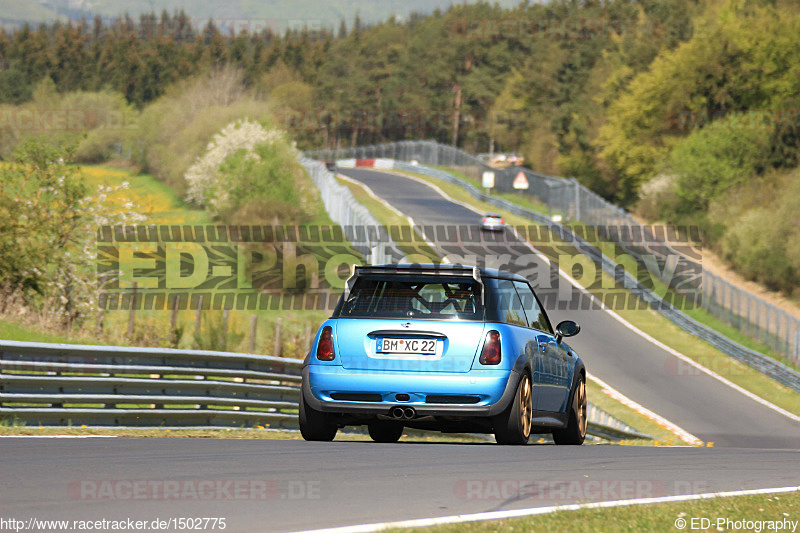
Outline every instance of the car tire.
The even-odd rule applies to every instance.
[[[564,429],[553,430],[553,440],[558,445],[582,445],[585,439],[586,431],[588,423],[587,414],[587,402],[585,380],[583,376],[580,376],[575,386],[568,424]]]
[[[307,441],[331,441],[335,438],[338,428],[335,424],[331,423],[327,416],[323,413],[315,410],[308,405],[302,393],[299,408],[299,423],[302,436]]]
[[[513,402],[506,410],[495,418],[494,428],[496,443],[504,445],[522,445],[527,444],[532,428],[532,386],[530,377],[527,373],[523,373],[516,390]]]
[[[397,442],[402,435],[404,428],[402,424],[384,421],[381,421],[368,424],[368,432],[373,441],[381,443],[392,443]]]

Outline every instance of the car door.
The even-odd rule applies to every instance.
[[[502,338],[505,353],[512,354],[515,359],[524,356],[533,370],[539,355],[538,343],[536,333],[528,327],[526,316],[517,292],[511,280],[492,278],[485,278],[484,281],[487,286],[490,299],[487,306],[487,321],[494,321],[503,323],[514,327],[507,329]]]
[[[539,355],[537,364],[534,368],[534,409],[540,411],[558,412],[562,411],[568,399],[571,383],[570,357],[562,344],[556,342],[553,330],[548,318],[527,282],[514,281],[514,285],[517,291],[525,313],[528,324],[535,336]]]

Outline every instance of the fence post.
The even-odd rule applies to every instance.
[[[178,295],[176,294],[173,299],[173,307],[171,311],[170,324],[170,344],[177,347],[178,341],[177,323],[178,307]]]
[[[104,323],[105,311],[105,307],[102,307],[99,312],[97,316],[96,323],[96,335],[98,336],[102,334]]]
[[[796,320],[795,323],[794,347],[794,356],[793,358],[795,362],[800,361],[800,324]]]
[[[223,318],[221,337],[222,345],[224,349],[227,349],[228,328],[229,320],[229,310],[224,307],[222,316]]]
[[[751,296],[748,295],[746,300],[747,302],[747,311],[746,316],[747,326],[747,334],[751,336],[753,335],[752,327],[753,325],[751,321]]]
[[[788,356],[790,354],[791,344],[791,319],[788,313],[782,311],[783,316],[785,325],[784,338],[784,349],[783,353]]]
[[[776,317],[775,318],[775,333],[773,336],[777,341],[778,335],[779,330],[780,332],[780,324],[778,324],[778,310],[773,308],[772,313],[772,316]],[[768,341],[767,346],[774,346],[774,343],[769,343]],[[769,324],[769,322],[766,323]]]
[[[195,321],[195,334],[196,340],[199,336],[201,331],[201,321],[202,303],[203,299],[202,295],[197,295],[197,305]]]
[[[249,353],[255,353],[256,342],[257,322],[258,317],[255,313],[251,317],[250,331],[249,348]]]
[[[274,344],[273,355],[277,357],[280,356],[281,344],[282,323],[282,319],[280,317],[276,319],[275,331]]]
[[[136,295],[137,291],[137,282],[133,280],[131,294],[129,315],[127,336],[129,340],[133,338],[134,331],[135,327]]]

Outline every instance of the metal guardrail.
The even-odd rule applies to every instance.
[[[64,426],[77,425],[139,427],[252,427],[258,425],[297,430],[302,360],[249,354],[192,350],[36,343],[0,340],[0,420],[36,425]],[[612,440],[650,438],[595,407],[590,405],[590,434]]]
[[[272,427],[296,427],[301,361],[267,356],[209,351],[74,345],[0,341],[0,417],[40,425],[165,426],[232,426],[268,424]]]

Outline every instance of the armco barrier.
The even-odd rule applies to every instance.
[[[35,425],[170,426],[231,426],[267,424],[273,427],[296,427],[301,361],[267,356],[207,351],[54,344],[0,341],[0,417]]]
[[[0,420],[31,425],[67,426],[71,425],[164,427],[252,427],[257,425],[293,429],[298,428],[297,413],[300,390],[302,360],[250,354],[208,351],[37,343],[0,340]],[[607,439],[649,438],[591,405],[590,410],[590,433]]]

